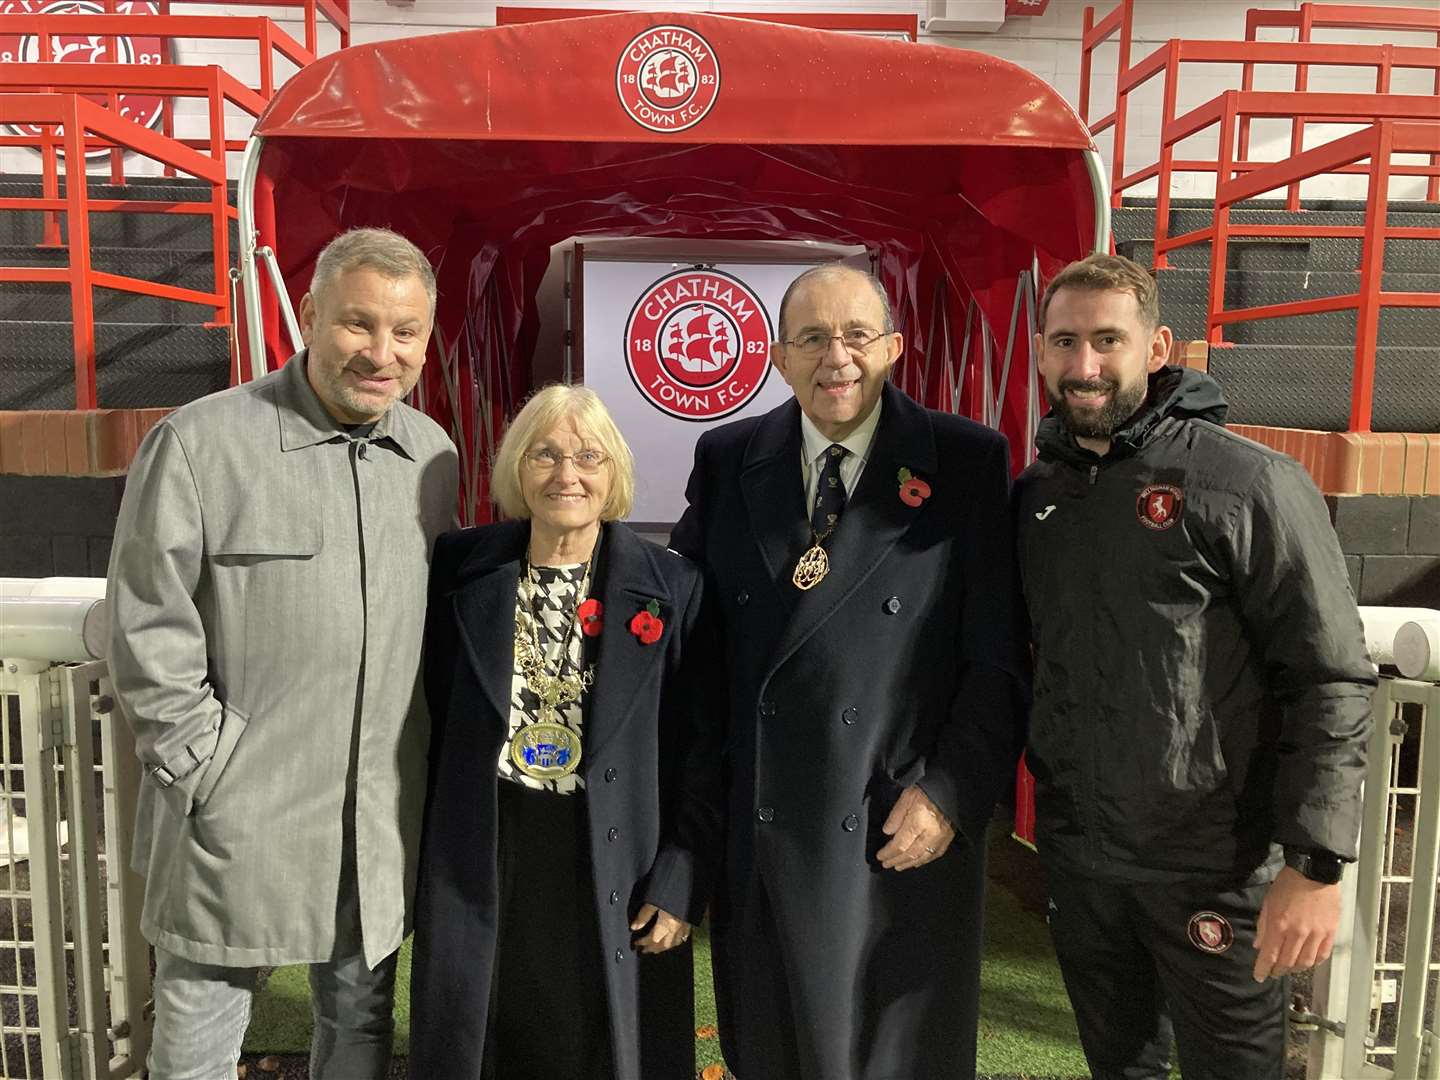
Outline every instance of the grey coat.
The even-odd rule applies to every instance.
[[[137,820],[134,867],[148,878],[141,926],[150,942],[196,962],[246,966],[323,961],[362,946],[371,966],[398,947],[411,911],[429,727],[418,682],[429,556],[434,538],[451,525],[458,473],[454,447],[438,425],[404,404],[392,407],[366,440],[351,437],[328,415],[307,383],[303,351],[274,374],[181,407],[146,436],[129,474],[110,563],[113,685],[146,767]],[[336,920],[343,886],[358,879],[361,943]]]

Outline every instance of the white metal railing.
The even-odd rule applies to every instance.
[[[148,1048],[149,952],[138,928],[141,881],[127,869],[140,770],[129,731],[114,706],[104,660],[88,659],[104,639],[103,580],[78,579],[63,583],[0,579],[0,868],[0,1076],[33,1080],[120,1080],[140,1074]],[[62,662],[32,655],[39,651],[53,652]]]
[[[1354,873],[1348,874],[1341,928],[1332,960],[1317,971],[1313,987],[1313,1008],[1319,1025],[1311,1040],[1307,1074],[1310,1080],[1440,1080],[1440,1040],[1437,1036],[1436,980],[1440,977],[1440,945],[1435,938],[1437,886],[1440,881],[1440,655],[1440,612],[1391,611],[1366,619],[1374,652],[1378,626],[1394,638],[1395,646],[1377,661],[1396,661],[1402,671],[1422,678],[1382,676],[1373,704],[1374,727],[1369,745],[1359,861]]]

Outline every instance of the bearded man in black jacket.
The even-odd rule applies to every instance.
[[[1016,484],[1018,539],[1036,663],[1028,761],[1037,779],[1037,842],[1045,866],[1053,939],[1095,1080],[1168,1078],[1174,1041],[1185,1080],[1279,1080],[1283,1073],[1288,974],[1328,958],[1339,915],[1341,872],[1357,853],[1361,785],[1375,678],[1343,561],[1322,498],[1303,469],[1291,458],[1225,431],[1221,388],[1201,372],[1165,366],[1172,331],[1160,324],[1155,282],[1128,259],[1098,254],[1062,270],[1044,293],[1034,350],[1052,410],[1038,430],[1039,459]]]

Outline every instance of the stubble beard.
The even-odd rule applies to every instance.
[[[1061,380],[1057,392],[1046,387],[1047,400],[1072,435],[1083,438],[1108,438],[1140,409],[1146,398],[1149,389],[1146,380],[1139,379],[1127,387],[1108,379],[1082,380]],[[1110,396],[1104,405],[1098,408],[1089,408],[1074,405],[1064,396],[1067,390],[1107,390]]]

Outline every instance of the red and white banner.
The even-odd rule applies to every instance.
[[[1049,0],[1006,0],[1006,16],[1039,16],[1045,13]]]
[[[151,35],[101,35],[74,33],[51,34],[49,57],[51,62],[84,64],[109,63],[159,65],[167,62],[168,51],[164,39]],[[97,0],[0,0],[0,15],[68,14],[105,14],[105,6]],[[120,115],[143,126],[156,127],[161,117],[163,100],[159,96],[120,93],[116,102]],[[19,62],[40,63],[44,55],[39,35],[0,35],[0,63]],[[115,13],[121,15],[156,15],[160,6],[153,0],[123,0],[115,6]],[[28,125],[2,125],[10,133],[23,135],[39,135],[39,127]],[[85,95],[102,107],[108,103],[103,95]],[[91,154],[103,154],[109,151],[99,150]]]
[[[587,258],[583,264],[583,331],[584,381],[605,401],[636,457],[636,493],[633,522],[673,524],[684,510],[684,488],[693,460],[694,443],[708,426],[760,414],[787,400],[791,391],[769,362],[769,347],[775,336],[779,302],[787,286],[808,264],[769,263],[680,266],[670,262],[608,261]]]

